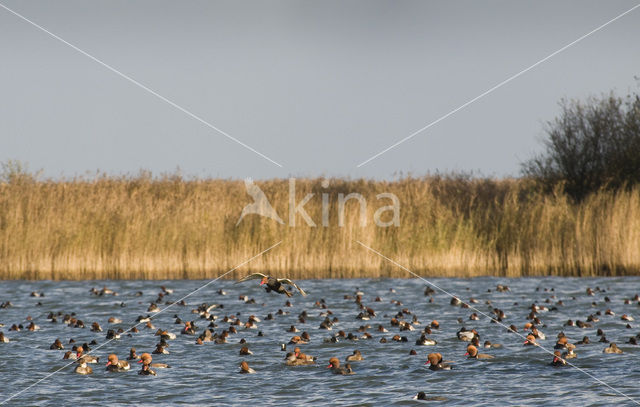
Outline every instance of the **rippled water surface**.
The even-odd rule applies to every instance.
[[[127,373],[108,373],[103,370],[108,353],[115,353],[124,360],[132,346],[140,353],[153,351],[159,338],[141,324],[139,333],[106,343],[106,331],[110,328],[131,328],[139,315],[146,315],[149,304],[157,298],[161,284],[176,290],[164,300],[177,300],[203,285],[204,281],[1,282],[0,302],[11,301],[14,306],[0,310],[1,329],[12,342],[0,344],[0,400],[25,390],[6,403],[10,405],[86,405],[94,403],[149,405],[201,404],[214,405],[293,405],[305,403],[313,405],[582,405],[589,406],[631,405],[635,404],[586,374],[592,375],[634,399],[640,400],[640,347],[624,343],[639,332],[640,308],[635,300],[625,306],[624,300],[640,292],[640,278],[602,279],[495,279],[433,279],[433,283],[464,300],[474,297],[479,311],[490,313],[490,305],[506,311],[505,325],[515,324],[521,333],[532,303],[545,305],[553,310],[539,313],[547,339],[540,343],[552,352],[557,332],[564,331],[573,343],[588,335],[593,343],[578,346],[573,363],[585,372],[570,367],[554,368],[548,365],[552,357],[541,348],[523,347],[523,339],[483,316],[477,321],[468,320],[473,310],[450,305],[450,297],[436,289],[432,304],[424,293],[425,283],[417,279],[306,280],[299,283],[310,294],[305,298],[296,293],[286,308],[286,297],[262,290],[256,280],[237,285],[229,281],[218,281],[185,299],[187,306],[174,305],[153,318],[154,326],[178,334],[169,344],[170,355],[154,355],[154,362],[168,362],[172,369],[157,369],[158,377],[138,376],[139,364]],[[226,344],[195,345],[195,336],[180,335],[181,325],[174,324],[176,315],[185,320],[195,320],[199,334],[209,323],[190,311],[202,303],[224,305],[211,312],[218,317],[216,334],[230,325],[221,321],[225,315],[237,315],[244,323],[251,314],[261,319],[256,330],[239,328]],[[46,378],[48,374],[65,366],[64,351],[48,349],[55,338],[60,338],[68,351],[70,337],[78,343],[98,341],[92,353],[102,358],[90,377],[73,374],[74,364]],[[286,331],[292,324],[311,335],[311,343],[301,346],[305,353],[319,357],[316,366],[285,367],[280,346],[295,334]],[[504,345],[499,349],[480,350],[496,356],[491,361],[465,360],[466,343],[458,340],[455,333],[463,326],[477,329],[481,339]],[[366,359],[352,364],[356,375],[335,376],[326,368],[329,357],[344,358],[358,348]],[[357,329],[368,323],[374,339],[328,343],[322,341],[341,330],[361,336]],[[389,324],[392,317],[406,308],[421,321],[414,331],[401,331]],[[431,372],[425,365],[427,353],[439,352],[455,363],[452,371]],[[75,313],[88,328],[70,328],[60,321],[52,324],[46,317],[49,312]],[[436,318],[441,326],[429,336],[439,343],[435,346],[417,346],[415,342],[423,328]],[[356,291],[362,291],[363,304],[376,310],[376,316],[367,322],[356,318],[360,310],[352,297]],[[322,298],[338,321],[330,332],[319,328],[325,310],[313,305]],[[604,343],[598,343],[597,327],[624,350],[624,355],[603,354]],[[568,319],[584,321],[597,310],[603,313],[591,329],[563,326]],[[41,331],[8,332],[12,324],[28,325],[27,316],[32,316]],[[447,400],[420,402],[411,399],[419,390]],[[238,373],[240,361],[246,360],[258,373],[244,376]],[[91,296],[90,287],[114,289],[119,295]],[[239,357],[240,339],[245,338],[254,355]],[[389,339],[396,334],[408,337],[408,342],[379,343],[382,337]],[[619,317],[625,313],[636,318],[629,329]],[[91,332],[89,326],[94,320],[101,324],[104,332]],[[111,325],[106,322],[110,316],[120,317],[124,323]],[[508,284],[510,292],[496,292],[496,284]],[[305,323],[299,323],[298,316],[305,309],[309,315]],[[600,288],[593,297],[585,294],[586,287]],[[255,299],[254,305],[239,299],[242,294]],[[389,329],[388,333],[377,332],[378,323]],[[43,292],[45,297],[30,297],[32,291]],[[616,316],[603,315],[610,308]],[[289,314],[277,315],[279,308]],[[264,319],[271,312],[274,320]],[[419,355],[408,355],[413,348]],[[227,295],[216,293],[221,287]]]

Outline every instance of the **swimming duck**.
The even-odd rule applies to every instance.
[[[117,355],[111,353],[108,357],[108,361],[106,365],[106,370],[112,372],[120,372],[127,371],[131,368],[128,362],[123,360],[118,360]]]
[[[75,373],[85,375],[90,374],[93,372],[91,367],[87,366],[87,362],[84,358],[80,358],[77,363],[79,363],[79,364],[74,370]]]
[[[299,347],[296,347],[294,350],[294,354],[296,357],[297,358],[310,363],[315,363],[316,357],[310,356],[303,353],[301,351]]]
[[[72,351],[69,351],[65,352],[64,357],[63,355],[63,360],[77,360],[77,355]]]
[[[360,351],[356,349],[357,350],[354,350],[352,355],[347,356],[344,360],[348,362],[353,361],[362,361],[363,359],[363,358]]]
[[[479,336],[476,330],[475,329],[469,330],[465,329],[467,328],[462,327],[461,330],[456,333],[459,340],[468,342],[472,340],[475,336]]]
[[[156,349],[151,353],[156,354],[167,354],[171,353],[169,351],[165,349],[165,347],[160,344],[159,343],[156,347]]]
[[[569,344],[568,344],[566,352],[562,353],[562,358],[565,359],[570,359],[575,358],[578,356],[577,355],[574,351],[575,345]]]
[[[492,355],[479,353],[476,347],[472,345],[467,346],[467,351],[464,356],[468,356],[468,358],[472,359],[489,359],[496,358]]]
[[[558,338],[556,345],[555,344],[554,349],[560,350],[567,349],[568,340],[567,337],[563,337],[565,336]]]
[[[350,364],[346,364],[344,368],[340,366],[340,362],[338,358],[334,357],[330,359],[329,363],[330,364],[326,367],[331,369],[332,373],[340,375],[349,375],[354,374],[353,370],[351,368]]]
[[[309,365],[314,363],[313,361],[309,362],[305,359],[299,359],[294,352],[289,352],[285,357],[285,364],[288,366],[296,366]]]
[[[414,400],[431,401],[444,401],[448,400],[444,397],[440,396],[427,396],[426,393],[421,391],[422,392],[417,393],[413,398]]]
[[[483,346],[486,348],[501,348],[502,346],[502,345],[497,343],[493,343],[487,340],[487,341],[484,342]]]
[[[128,358],[126,359],[131,360],[138,360],[141,358],[136,354],[136,350],[133,346],[130,350],[130,353]]]
[[[247,362],[246,361],[242,361],[240,365],[241,370],[240,371],[239,373],[248,374],[253,374],[257,372],[254,369],[250,368]]]
[[[551,365],[557,367],[561,366],[565,366],[567,363],[561,356],[561,352],[557,350],[555,351],[554,352],[554,357],[551,363]]]
[[[57,338],[52,345],[51,344],[49,349],[54,350],[60,350],[64,349],[64,347],[59,338]]]
[[[430,353],[428,356],[428,361],[424,364],[430,364],[429,369],[434,371],[441,370],[451,370],[451,365],[448,364],[443,362],[443,358],[441,354],[439,353]]]
[[[87,363],[98,363],[99,361],[99,357],[96,357],[91,355],[87,355],[83,354],[84,350],[84,346],[79,346],[76,350],[76,355],[78,359],[78,360],[82,359]]]
[[[614,354],[612,353],[618,354],[622,354],[623,352],[622,350],[618,348],[616,344],[612,342],[609,347],[605,348],[603,351],[603,353]]]
[[[535,346],[539,346],[536,341],[536,339],[533,335],[529,334],[529,336],[528,334],[524,343],[524,346],[534,345]]]
[[[155,334],[155,336],[162,336],[160,337],[166,340],[172,340],[176,339],[176,335],[172,333],[165,330],[158,329]]]
[[[422,334],[420,338],[416,340],[416,345],[425,346],[433,346],[437,344],[437,341],[427,338],[425,334]]]

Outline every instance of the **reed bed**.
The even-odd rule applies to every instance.
[[[408,178],[397,181],[298,179],[296,183],[296,203],[307,193],[316,194],[304,207],[317,226],[310,227],[297,215],[295,228],[289,225],[289,180],[279,179],[257,182],[286,224],[250,214],[235,226],[243,207],[251,202],[242,180],[184,179],[177,175],[154,178],[146,174],[136,176],[39,181],[31,177],[13,178],[0,183],[0,279],[179,279],[214,278],[282,239],[280,246],[226,276],[231,279],[252,271],[302,278],[410,277],[409,274],[358,245],[357,239],[423,276],[468,277],[488,275],[518,277],[538,275],[583,276],[637,274],[640,270],[640,187],[615,192],[601,191],[573,204],[564,193],[545,194],[538,191],[534,183],[526,179],[474,179],[462,177],[438,177]],[[378,227],[373,221],[375,211],[391,201],[376,199],[377,193],[393,192],[400,200],[400,226]],[[343,228],[338,225],[338,194],[358,193],[366,198],[365,226],[361,225],[360,205],[354,199],[345,203]],[[328,227],[322,225],[322,193],[328,201]],[[388,211],[382,219],[391,218]]]

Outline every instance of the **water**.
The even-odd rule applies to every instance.
[[[539,348],[522,346],[523,340],[482,316],[478,322],[467,319],[474,310],[451,306],[449,297],[437,290],[432,304],[424,294],[425,283],[416,279],[305,280],[299,283],[310,295],[291,297],[292,307],[285,307],[286,297],[263,291],[256,280],[236,285],[229,281],[219,281],[186,299],[187,306],[175,305],[154,318],[154,325],[179,335],[169,344],[170,355],[154,355],[154,362],[170,363],[172,369],[157,369],[158,377],[138,376],[139,364],[126,373],[108,373],[103,370],[109,352],[125,359],[131,346],[141,352],[152,352],[159,338],[140,325],[140,333],[110,342],[93,353],[102,358],[91,376],[74,375],[73,364],[13,398],[7,405],[84,405],[106,401],[113,404],[162,405],[193,404],[222,405],[297,405],[420,405],[411,398],[419,391],[447,398],[434,405],[570,405],[591,406],[634,405],[629,400],[572,367],[554,368],[548,365],[552,357]],[[69,351],[69,337],[79,344],[93,340],[104,345],[107,328],[130,328],[156,297],[162,284],[176,291],[166,298],[176,300],[206,283],[202,281],[118,281],[40,282],[8,281],[0,287],[0,302],[11,301],[15,306],[0,310],[1,329],[12,342],[0,345],[0,400],[4,400],[65,365],[62,351],[47,349],[59,337]],[[433,279],[435,284],[467,301],[472,296],[481,301],[474,307],[489,313],[488,300],[507,313],[506,325],[515,324],[521,332],[532,302],[545,305],[544,300],[555,294],[565,304],[556,311],[539,313],[547,339],[539,343],[552,351],[556,334],[562,329],[573,343],[588,335],[593,344],[578,346],[573,364],[635,399],[640,401],[639,347],[624,343],[640,331],[635,321],[629,330],[619,316],[625,313],[640,321],[638,304],[625,305],[623,299],[635,296],[640,278],[576,279],[553,278],[537,279]],[[240,330],[225,344],[195,345],[195,336],[180,335],[181,325],[174,324],[175,313],[184,320],[195,320],[200,332],[208,324],[190,311],[202,302],[224,304],[224,309],[214,309],[215,316],[239,315],[243,322],[252,314],[262,319],[257,329]],[[286,331],[292,324],[311,335],[311,343],[301,346],[305,353],[319,357],[316,366],[288,367],[283,364],[284,353],[279,348],[295,334]],[[481,339],[503,344],[502,349],[480,349],[497,357],[489,361],[465,360],[466,343],[455,338],[461,326],[478,329]],[[331,356],[342,359],[358,348],[366,360],[352,363],[356,375],[334,376],[326,367]],[[357,334],[358,327],[369,322],[373,339],[323,344],[324,339],[340,330]],[[423,323],[413,331],[400,332],[388,322],[401,309],[408,308]],[[84,329],[50,323],[45,317],[51,311],[74,312],[88,326]],[[456,363],[453,371],[431,372],[425,365],[427,353],[438,352]],[[355,319],[359,311],[353,300],[342,297],[353,294],[357,288],[364,293],[363,303],[375,309],[377,316],[368,322]],[[313,304],[322,297],[339,321],[332,331],[319,329],[322,310]],[[436,346],[415,346],[420,330],[435,318],[442,327],[428,336],[439,341]],[[622,355],[602,354],[605,344],[597,343],[596,328],[603,328],[608,339],[617,343],[626,353]],[[562,327],[569,318],[584,320],[599,309],[603,314],[593,328]],[[7,332],[12,323],[27,325],[26,316],[30,314],[41,328],[39,332]],[[88,289],[108,286],[120,296],[91,296]],[[258,374],[238,375],[241,360],[246,360]],[[254,355],[239,356],[240,338],[245,338]],[[409,342],[378,342],[383,336],[389,339],[396,333],[408,337]],[[95,333],[88,328],[93,321],[99,322],[105,332]],[[305,308],[309,316],[305,324],[298,323],[298,314]],[[113,325],[107,324],[109,316],[120,316],[124,323]],[[606,289],[590,297],[585,294],[586,287]],[[511,292],[496,292],[498,283],[509,285]],[[249,295],[257,304],[245,304],[238,296]],[[45,292],[44,298],[29,297],[32,291]],[[383,324],[390,333],[376,332],[377,324]],[[603,315],[608,307],[616,313],[616,317]],[[218,320],[217,333],[228,327]],[[278,308],[291,313],[283,316],[276,315]],[[267,313],[274,313],[275,320],[264,320]],[[215,293],[220,287],[228,293],[224,296]],[[415,349],[419,356],[409,356],[410,349]],[[402,306],[392,304],[390,300],[401,300]],[[373,302],[379,295],[383,302]]]

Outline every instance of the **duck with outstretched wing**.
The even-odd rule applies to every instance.
[[[257,279],[261,279],[260,285],[266,285],[265,289],[268,292],[274,291],[280,294],[284,294],[288,297],[292,297],[293,294],[285,289],[284,285],[295,287],[303,296],[307,296],[304,290],[291,280],[287,278],[277,278],[260,273],[254,273],[249,275],[248,275],[237,281],[237,283],[245,282],[245,281]]]

